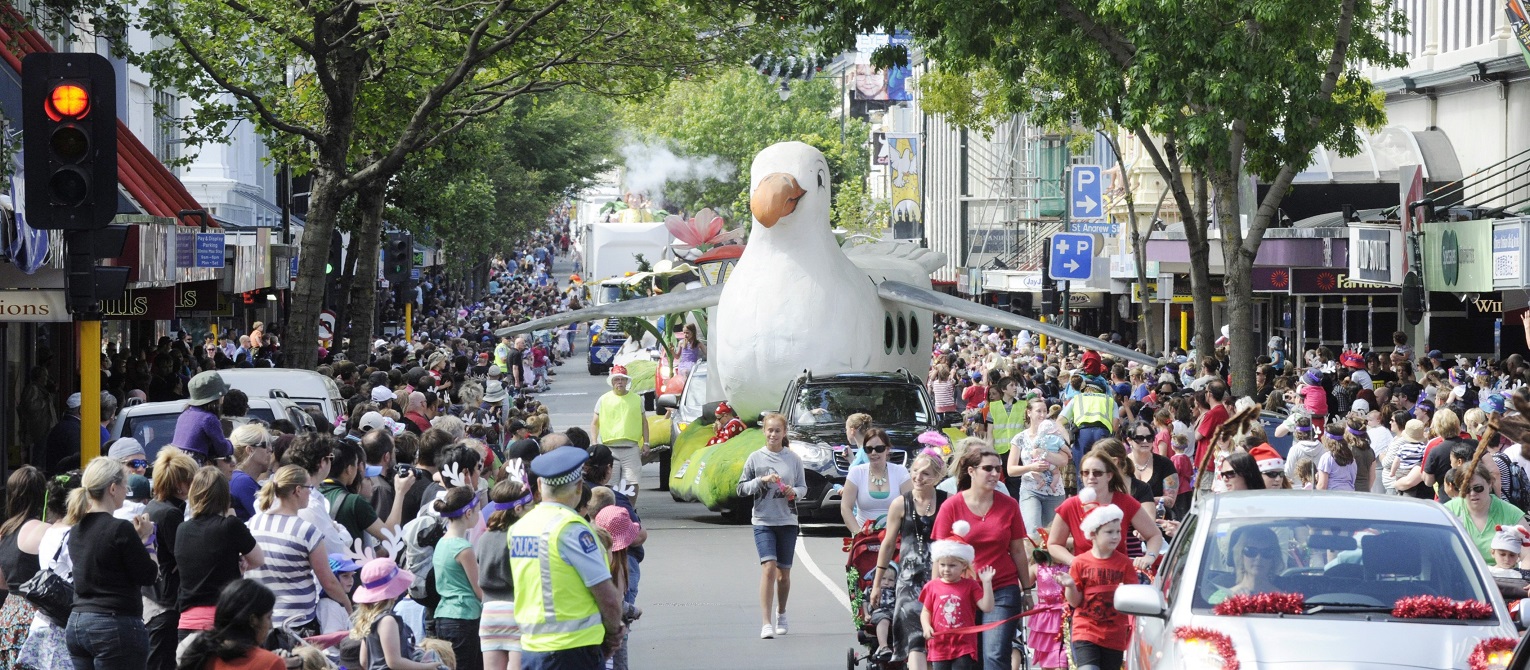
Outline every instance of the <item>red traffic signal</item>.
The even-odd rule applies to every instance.
[[[90,106],[90,94],[83,84],[72,82],[66,82],[55,85],[44,104],[44,111],[52,121],[74,120],[82,119],[88,114]]]

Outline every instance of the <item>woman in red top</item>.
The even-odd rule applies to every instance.
[[[287,666],[283,658],[262,648],[271,630],[275,596],[267,587],[249,579],[239,579],[230,583],[222,590],[216,608],[213,629],[196,633],[186,644],[186,649],[177,668],[190,670],[285,670]]]
[[[952,525],[959,520],[966,521],[971,528],[964,538],[973,548],[975,555],[972,567],[976,570],[988,566],[996,570],[993,578],[994,608],[981,616],[981,623],[1007,620],[1025,610],[1021,588],[1032,588],[1025,542],[1027,534],[1016,501],[997,488],[1001,482],[1004,465],[1000,456],[989,448],[974,448],[965,452],[958,463],[958,492],[941,505],[935,521],[933,537],[942,541],[952,535]],[[1010,668],[1011,646],[1017,624],[1013,620],[981,633],[981,659],[985,668]]]
[[[1057,562],[1063,565],[1071,565],[1076,555],[1088,553],[1093,544],[1087,533],[1082,532],[1081,524],[1088,513],[1098,507],[1115,505],[1143,541],[1145,554],[1134,560],[1135,567],[1144,571],[1151,567],[1161,551],[1163,537],[1151,513],[1128,494],[1124,476],[1114,459],[1104,452],[1093,450],[1082,459],[1080,471],[1081,484],[1079,494],[1064,501],[1059,508],[1048,533],[1048,550]],[[1126,556],[1124,541],[1115,548],[1122,556]],[[1067,544],[1070,538],[1074,541],[1071,552]]]

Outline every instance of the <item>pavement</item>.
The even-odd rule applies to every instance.
[[[807,525],[798,544],[787,611],[791,632],[768,641],[758,638],[762,619],[759,602],[760,570],[751,525],[730,523],[698,503],[677,503],[659,486],[658,463],[646,465],[637,508],[648,534],[637,603],[644,613],[630,633],[629,666],[635,670],[717,670],[727,668],[816,669],[845,667],[847,652],[856,642],[845,585],[845,529],[837,525]],[[583,345],[560,367],[549,392],[535,395],[548,409],[554,431],[578,425],[588,431],[596,400],[609,389],[604,378],[586,374]],[[567,277],[569,266],[563,261],[555,264],[555,276]]]

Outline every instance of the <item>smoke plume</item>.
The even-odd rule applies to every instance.
[[[736,170],[733,164],[716,156],[698,156],[676,155],[667,145],[629,140],[620,149],[626,169],[625,174],[626,187],[628,191],[646,193],[656,206],[664,203],[665,184],[709,180],[729,180]]]

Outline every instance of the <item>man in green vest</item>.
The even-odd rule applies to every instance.
[[[629,391],[631,380],[624,366],[613,366],[607,380],[613,389],[598,400],[591,426],[590,434],[595,443],[603,444],[610,448],[620,465],[624,488],[635,505],[641,476],[642,461],[650,445],[649,428],[641,396]]]
[[[622,601],[607,564],[607,554],[589,523],[575,511],[582,493],[582,472],[588,453],[576,447],[562,446],[535,457],[529,468],[539,479],[542,501],[509,529],[510,568],[515,594],[515,618],[521,632],[521,667],[526,670],[597,670],[605,667],[605,658],[615,650],[623,638]]]
[[[999,382],[1002,390],[1000,401],[988,404],[990,424],[992,424],[993,446],[996,453],[1003,455],[1010,451],[1012,439],[1026,428],[1026,403],[1019,401],[1020,381],[1013,377],[1003,377]]]
[[[1077,471],[1084,456],[1096,441],[1110,436],[1116,428],[1116,401],[1106,391],[1108,384],[1099,376],[1085,376],[1084,391],[1066,404],[1059,417],[1077,430],[1073,448],[1073,468]]]

